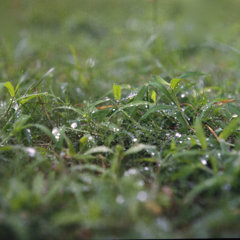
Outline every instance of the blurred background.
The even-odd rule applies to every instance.
[[[1,81],[10,81],[15,83],[24,75],[25,82],[30,84],[34,80],[40,78],[48,69],[55,67],[54,71],[47,81],[43,82],[43,87],[62,97],[68,92],[72,94],[68,96],[69,102],[78,102],[88,97],[98,98],[111,88],[113,83],[139,85],[150,80],[152,74],[160,75],[167,80],[177,76],[185,71],[199,71],[208,74],[201,79],[203,85],[217,85],[227,89],[234,88],[233,84],[239,84],[240,31],[240,0],[234,0],[180,0],[123,0],[119,1],[111,0],[18,0],[0,0],[0,59]]]

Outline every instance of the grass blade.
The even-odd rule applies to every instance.
[[[170,101],[175,103],[176,104],[173,98],[170,94],[169,92],[162,83],[158,82],[151,82],[148,84],[156,88],[162,92]]]
[[[202,126],[201,121],[198,117],[195,122],[194,128],[195,128],[197,138],[198,138],[200,142],[203,149],[204,150],[208,149],[207,148],[207,143],[206,138],[203,127]]]
[[[222,132],[219,136],[219,139],[223,139],[226,140],[236,129],[239,125],[240,120],[240,116],[238,117],[233,119]]]
[[[164,110],[172,109],[176,108],[174,106],[166,105],[158,105],[156,106],[155,106],[151,108],[140,118],[139,122],[146,118],[148,115],[154,112]]]

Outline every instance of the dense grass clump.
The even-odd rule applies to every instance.
[[[35,1],[18,1],[4,7],[6,12],[14,16],[10,31],[5,29],[0,48],[1,59],[0,106],[0,239],[47,239],[140,238],[239,237],[240,185],[240,139],[239,76],[238,25],[226,16],[226,6],[223,0],[217,10],[223,19],[227,19],[220,32],[217,31],[216,16],[209,22],[209,32],[195,35],[196,30],[191,32],[192,27],[202,31],[207,22],[198,23],[198,18],[188,13],[192,9],[185,3],[161,1],[107,1],[62,1],[54,5]],[[233,9],[240,3],[230,0]],[[231,17],[240,17],[233,10]]]

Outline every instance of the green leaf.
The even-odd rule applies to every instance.
[[[15,97],[15,92],[13,87],[11,83],[12,82],[6,82],[4,85],[8,90],[11,96],[14,97]]]
[[[230,103],[229,102],[228,107],[231,112],[240,116],[240,108]]]
[[[230,176],[224,175],[217,175],[213,177],[202,182],[193,188],[187,195],[184,201],[186,202],[184,203],[189,203],[200,193],[205,190],[210,189],[219,188],[225,184],[226,183],[230,183],[232,179],[231,178]]]
[[[178,77],[180,78],[182,78],[193,77],[206,75],[200,72],[194,72],[188,71],[186,72],[180,76]]]
[[[99,147],[95,147],[90,149],[83,154],[85,155],[101,152],[107,152],[114,153],[111,149],[105,146],[97,146]]]
[[[240,120],[240,116],[238,117],[233,119],[222,132],[219,136],[220,139],[224,139],[225,140],[236,130],[239,125]]]
[[[54,142],[56,142],[56,140],[54,136],[49,129],[42,125],[38,124],[29,124],[25,126],[26,128],[33,127],[39,128],[42,132],[44,132],[49,138],[50,136],[50,139]]]
[[[162,78],[160,76],[152,75],[153,79],[158,82],[162,84],[169,85],[170,87],[170,83],[167,82]]]
[[[88,141],[88,138],[84,136],[84,137],[81,138],[79,142],[80,142],[80,150],[82,150],[86,145]]]
[[[121,86],[114,84],[113,85],[113,93],[116,100],[119,101],[121,98]]]
[[[71,141],[64,133],[64,138],[68,146],[69,152],[72,156],[73,155],[75,154],[75,150]]]
[[[44,93],[37,93],[26,95],[23,96],[17,99],[18,102],[19,100],[21,104],[24,104],[31,99],[39,96],[42,96],[55,98],[61,101],[62,100],[54,95],[50,94],[46,92]]]
[[[103,173],[105,170],[105,169],[94,164],[84,164],[82,165],[74,166],[70,169],[73,171],[75,171],[78,170],[76,171],[89,170],[91,171]]]
[[[145,94],[146,94],[148,87],[145,85],[142,86],[142,87],[134,98],[134,101],[132,102],[141,101],[143,99]],[[137,107],[133,107],[135,108],[131,109],[129,115],[131,116],[137,111]]]
[[[178,111],[176,115],[176,116],[178,120],[182,125],[185,129],[186,131],[188,128],[188,127],[181,113]]]
[[[173,98],[170,94],[169,92],[162,83],[158,82],[151,82],[148,84],[158,89],[168,98],[170,98],[168,99],[176,104]]]
[[[31,116],[29,115],[22,114],[17,120],[14,125],[14,130],[13,128],[12,134],[14,134],[21,130],[22,130],[24,125]]]
[[[203,150],[207,149],[207,143],[206,138],[203,127],[202,128],[201,120],[198,118],[197,117],[195,123],[194,128],[196,132],[196,135],[200,142],[203,149]]]
[[[150,114],[154,112],[164,110],[172,109],[176,108],[174,106],[164,105],[159,105],[155,106],[149,109],[140,119],[141,122],[143,119],[144,119]]]
[[[48,70],[41,79],[34,84],[29,88],[30,89],[26,91],[28,92],[32,90],[38,86],[44,79],[54,71],[54,68],[52,68]]]
[[[151,99],[155,102],[153,103],[157,104],[157,98],[156,93],[153,89],[151,92]]]
[[[147,91],[147,86],[145,85],[144,84],[140,90],[139,90],[138,94],[134,97],[134,101],[138,101],[143,99],[144,96]]]
[[[156,148],[156,146],[141,144],[134,146],[129,149],[125,152],[124,153],[123,155],[125,156],[131,154],[133,154],[146,149],[151,149],[155,150]]]
[[[76,108],[69,106],[59,106],[61,107],[57,107],[53,109],[66,109],[71,110],[76,112],[82,116],[85,114],[80,110]]]
[[[142,105],[151,105],[149,106],[154,105],[146,101],[134,101],[121,107],[111,115],[108,119],[109,120],[111,118],[120,111],[121,111],[126,108],[135,107]]]
[[[57,141],[56,146],[58,154],[62,151],[63,145],[64,136],[65,130],[66,129],[64,125],[63,127],[59,128],[58,127],[59,133],[60,134],[58,139],[56,139]]]
[[[178,84],[181,80],[180,78],[175,78],[171,80],[170,87],[171,89],[175,89]]]

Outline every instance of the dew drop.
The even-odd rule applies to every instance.
[[[71,128],[75,129],[77,127],[77,123],[75,122],[71,124]]]
[[[146,201],[147,199],[147,193],[144,191],[140,191],[137,195],[137,199],[142,202]]]
[[[116,201],[118,204],[122,204],[125,200],[122,195],[118,195],[116,199]]]

